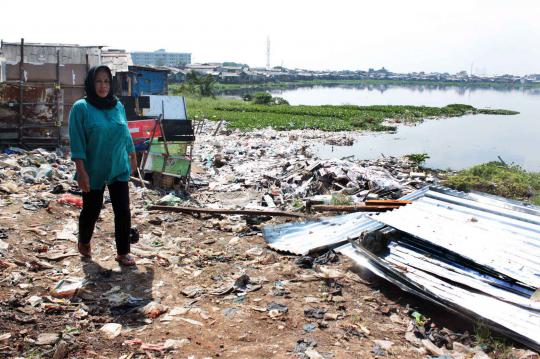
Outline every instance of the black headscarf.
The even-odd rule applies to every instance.
[[[107,66],[101,65],[93,67],[88,71],[87,76],[85,80],[85,89],[86,95],[84,99],[89,103],[95,107],[101,109],[110,109],[115,107],[118,101],[117,97],[113,95],[112,75],[111,71]],[[95,90],[95,84],[94,84],[96,73],[101,70],[105,70],[109,78],[110,84],[110,88],[109,92],[105,98],[102,98],[98,96]]]

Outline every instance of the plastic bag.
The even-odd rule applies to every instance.
[[[58,200],[57,202],[63,204],[70,204],[80,208],[82,208],[83,205],[83,201],[82,197],[73,195],[71,194],[63,194]]]
[[[83,279],[61,279],[51,291],[51,296],[58,298],[69,298],[74,297],[83,286],[87,282]]]

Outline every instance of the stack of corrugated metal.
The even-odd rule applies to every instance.
[[[356,224],[345,233],[349,238],[327,236],[326,243],[335,245],[348,239],[350,243],[341,246],[335,250],[349,257],[362,266],[407,291],[443,306],[449,310],[476,321],[481,321],[487,326],[536,350],[540,350],[540,244],[540,208],[494,196],[477,193],[464,193],[440,187],[428,187],[406,196],[414,202],[389,212],[357,216]],[[301,228],[296,228],[295,235],[301,236]],[[323,247],[324,243],[317,242],[317,248]],[[302,250],[309,252],[308,244]],[[275,237],[273,243],[280,242]]]

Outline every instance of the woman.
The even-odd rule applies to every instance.
[[[85,257],[91,257],[91,248],[90,241],[102,206],[105,184],[108,188],[114,212],[115,237],[117,252],[116,260],[122,265],[136,265],[130,253],[130,241],[129,237],[131,223],[128,181],[132,172],[136,170],[137,163],[135,149],[128,128],[124,107],[112,93],[112,75],[110,69],[104,65],[90,68],[85,81],[86,97],[74,103],[69,116],[69,130],[71,149],[71,157],[76,165],[76,180],[83,193],[83,206],[79,219],[78,251]]]

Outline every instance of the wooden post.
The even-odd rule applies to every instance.
[[[57,61],[56,66],[56,82],[55,86],[56,108],[56,115],[57,137],[57,146],[60,147],[61,143],[61,132],[62,122],[60,118],[60,114],[61,112],[59,107],[64,105],[60,103],[60,51],[61,50],[57,49],[56,54]]]
[[[18,140],[20,146],[22,143],[22,135],[23,119],[24,85],[24,38],[21,38],[20,56],[19,69],[19,84],[20,88],[19,95],[19,119]]]
[[[141,115],[140,110],[139,100],[139,97],[135,97],[135,111],[138,117],[142,116]]]
[[[234,215],[239,214],[243,215],[258,216],[264,215],[268,216],[291,217],[298,218],[305,217],[304,214],[291,212],[279,211],[263,210],[241,209],[225,209],[207,208],[185,207],[168,206],[160,205],[153,205],[148,208],[148,210],[154,210],[167,211],[181,213],[198,213],[209,214],[213,215],[218,214]]]
[[[218,132],[221,127],[224,120],[222,119],[221,119],[218,124],[213,134],[214,138],[218,133]]]
[[[164,147],[168,158],[170,155],[168,148],[167,141],[162,123],[162,121],[164,118],[164,101],[162,101],[162,114],[160,118],[159,125],[160,125],[161,135],[163,138]]]
[[[141,167],[140,167],[144,174],[144,167],[145,167],[148,156],[148,155],[150,151],[157,127],[159,125],[160,121],[162,115],[160,115],[153,128],[149,143],[148,148],[143,154],[143,158],[141,162]]]

